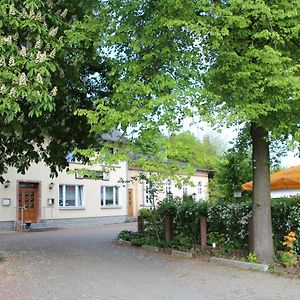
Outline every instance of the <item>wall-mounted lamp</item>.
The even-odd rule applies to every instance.
[[[241,190],[237,190],[235,191],[234,192],[234,198],[241,198],[242,196],[242,191]]]
[[[7,188],[10,186],[11,182],[8,180],[7,179],[4,183],[4,187]]]
[[[54,188],[54,183],[52,181],[49,185],[49,188],[50,190]]]
[[[195,202],[197,194],[195,193],[192,194],[192,198]]]

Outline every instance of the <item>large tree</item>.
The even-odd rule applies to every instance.
[[[274,258],[271,217],[269,178],[270,161],[269,156],[269,144],[270,138],[284,139],[291,135],[299,135],[300,104],[300,84],[299,61],[300,57],[299,36],[300,1],[251,1],[231,0],[233,1],[199,1],[199,9],[197,13],[202,26],[201,41],[207,65],[203,79],[205,91],[202,98],[201,104],[206,103],[203,107],[211,109],[211,114],[217,115],[225,122],[232,125],[244,123],[249,123],[252,144],[253,176],[254,185],[253,196],[254,250],[261,262],[272,262]]]
[[[184,117],[192,112],[192,107],[197,106],[201,115],[209,117],[211,121],[220,121],[232,125],[247,123],[250,128],[253,151],[253,170],[254,186],[253,207],[254,229],[254,250],[262,262],[271,262],[274,258],[272,235],[269,185],[269,138],[285,139],[290,134],[299,137],[299,116],[300,112],[299,97],[299,13],[300,1],[257,1],[251,0],[213,1],[203,0],[193,1],[171,0],[113,0],[100,2],[102,12],[98,14],[99,22],[103,16],[109,16],[106,34],[100,37],[98,50],[102,59],[109,63],[110,68],[107,79],[111,88],[109,93],[95,101],[95,112],[88,109],[78,111],[78,115],[87,115],[93,132],[104,132],[116,127],[124,133],[123,145],[124,153],[128,152],[139,138],[148,137],[145,131],[168,128],[176,132]],[[80,153],[91,155],[97,153],[101,160],[107,156],[107,150],[104,146],[100,152],[97,148]],[[166,151],[157,151],[157,163],[163,163],[167,158]],[[114,155],[113,159],[117,160],[122,156]],[[90,39],[81,36],[83,41]]]
[[[172,166],[168,161],[168,171],[165,164],[172,155],[174,148],[161,134],[177,132],[185,116],[191,113],[188,97],[193,94],[192,90],[198,84],[195,79],[198,74],[199,49],[194,44],[195,37],[190,29],[186,25],[192,18],[196,18],[194,7],[190,1],[169,0],[165,1],[154,1],[115,0],[111,1],[100,1],[99,21],[105,15],[109,16],[106,34],[97,40],[99,45],[98,50],[102,58],[110,67],[107,80],[111,87],[111,93],[98,98],[94,103],[95,110],[82,109],[78,111],[78,115],[87,115],[93,132],[102,133],[117,129],[124,133],[115,144],[114,155],[109,157],[107,154],[111,145],[103,146],[100,151],[97,147],[79,152],[85,155],[97,157],[99,161],[106,160],[112,163],[121,159],[131,159],[127,154],[132,152],[136,153],[144,149],[146,153],[151,152],[151,159],[144,157],[134,157],[137,163],[148,169],[163,169],[173,174],[178,172],[178,166]],[[93,29],[95,24],[88,27]],[[82,37],[83,41],[88,38]]]
[[[89,77],[96,72],[102,73],[105,68],[98,60],[96,48],[91,39],[89,43],[76,42],[75,37],[83,34],[81,28],[86,21],[88,16],[93,16],[94,8],[98,6],[98,1],[82,1],[0,0],[0,154],[0,174],[2,175],[8,166],[14,166],[21,172],[25,171],[32,161],[44,160],[55,174],[57,168],[63,168],[67,167],[66,154],[78,146],[91,146],[93,142],[92,136],[89,132],[90,128],[85,118],[73,115],[77,108],[92,108],[92,98],[101,95],[101,86],[93,87],[93,79]]]

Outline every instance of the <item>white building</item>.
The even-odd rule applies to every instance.
[[[73,172],[60,172],[57,177],[51,179],[49,169],[44,163],[33,164],[24,175],[17,172],[15,168],[8,168],[7,174],[3,174],[5,181],[0,187],[0,230],[13,229],[24,223],[32,223],[32,227],[36,226],[61,227],[88,226],[107,223],[118,223],[126,221],[129,216],[137,216],[139,208],[150,206],[147,195],[147,185],[141,181],[129,182],[129,178],[137,175],[142,171],[135,168],[128,168],[128,162],[121,162],[107,174],[102,172],[102,165],[88,168],[96,172],[96,179],[82,175],[75,171],[86,167],[79,163],[70,163],[69,167]],[[193,187],[184,185],[182,189],[176,188],[173,182],[169,180],[165,182],[164,190],[159,196],[162,200],[169,191],[175,196],[180,196],[184,194],[195,195],[195,200],[206,200],[208,196],[208,170],[199,170],[191,179]]]

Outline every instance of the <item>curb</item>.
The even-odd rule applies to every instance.
[[[127,241],[120,239],[116,241],[119,243],[117,244],[124,245],[129,245],[130,247],[131,243],[130,241]]]
[[[190,258],[194,257],[193,256],[192,253],[185,252],[176,250],[172,250],[171,253],[172,256],[175,257]]]
[[[242,269],[259,271],[264,272],[268,271],[268,265],[264,264],[253,263],[240,261],[228,259],[213,257],[211,257],[210,260],[211,263],[219,264],[228,266],[237,267]]]
[[[160,249],[158,248],[160,247],[149,245],[144,244],[140,247],[143,249],[148,250],[154,252],[159,252]]]

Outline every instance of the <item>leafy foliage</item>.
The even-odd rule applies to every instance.
[[[250,203],[244,202],[242,203],[230,204],[226,203],[222,204],[215,204],[208,207],[208,215],[207,220],[208,222],[209,232],[214,232],[223,235],[223,247],[227,248],[242,249],[246,249],[248,244],[248,221],[251,216],[251,207]]]
[[[192,200],[184,201],[177,199],[168,198],[161,202],[156,210],[142,209],[141,213],[147,221],[153,220],[153,214],[156,214],[157,227],[159,230],[159,240],[153,226],[146,226],[146,230],[145,234],[138,237],[127,232],[122,233],[125,240],[129,236],[131,241],[134,238],[138,238],[138,243],[147,243],[161,247],[169,247],[179,249],[189,249],[195,244],[200,244],[200,228],[199,221],[201,216],[207,216],[208,234],[208,242],[211,246],[214,242],[218,248],[231,249],[248,249],[248,225],[249,219],[252,215],[250,202],[213,204],[205,202],[200,203]],[[272,203],[272,218],[274,237],[274,247],[278,250],[286,250],[282,243],[284,237],[287,233],[292,231],[296,233],[296,236],[300,236],[300,197],[293,197],[291,198],[274,199]],[[170,243],[164,242],[164,236],[163,221],[166,216],[173,216],[173,231],[174,235],[173,239]],[[298,237],[293,243],[293,251],[300,254],[300,246]],[[249,259],[255,260],[254,254],[249,256]],[[148,237],[144,240],[145,235]]]
[[[75,42],[72,38],[80,32],[80,24],[85,23],[85,15],[91,15],[97,1],[47,1],[33,0],[25,1],[13,0],[5,1],[1,0],[0,5],[0,95],[0,113],[1,117],[0,144],[1,159],[0,166],[0,174],[4,173],[7,166],[14,166],[23,174],[32,161],[44,160],[51,168],[53,175],[58,170],[69,166],[65,156],[78,146],[84,147],[92,146],[95,140],[90,132],[90,127],[84,117],[74,116],[76,108],[91,108],[92,104],[86,93],[92,94],[90,80],[86,78],[96,70],[99,63],[95,64],[96,48],[92,47],[91,43],[83,45],[79,39]]]
[[[270,209],[269,183],[267,179],[269,175],[269,137],[282,140],[286,140],[289,136],[293,136],[295,140],[299,138],[300,92],[299,60],[300,52],[296,45],[300,35],[299,19],[300,13],[300,1],[256,1],[252,0],[242,1],[213,1],[204,0],[199,2],[198,18],[202,25],[199,29],[206,65],[203,75],[204,92],[200,95],[201,100],[197,104],[200,112],[209,117],[212,122],[220,122],[232,125],[247,123],[251,128],[251,139],[253,143],[253,182],[254,186],[253,201],[254,235],[254,249],[260,260],[269,263],[274,260],[274,253],[272,245],[272,231]]]
[[[198,140],[191,132],[186,131],[181,133],[171,135],[169,139],[170,147],[172,147],[173,151],[169,156],[170,158],[197,166],[205,167],[214,169],[218,163],[218,161],[222,152],[222,144],[220,147],[220,141],[215,141],[209,136],[204,136],[202,140]]]

